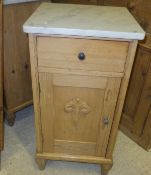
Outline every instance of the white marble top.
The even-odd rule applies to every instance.
[[[111,7],[101,6],[79,5],[64,4],[48,3],[43,3],[30,18],[26,22],[23,27],[24,32],[29,33],[39,34],[62,35],[69,35],[84,36],[112,38],[131,39],[141,40],[144,39],[145,34],[143,30],[132,16],[125,7]]]
[[[3,4],[6,5],[11,4],[22,3],[27,2],[38,1],[40,0],[3,0]]]

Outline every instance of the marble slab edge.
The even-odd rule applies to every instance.
[[[24,25],[23,27],[23,31],[26,33],[36,34],[49,35],[59,35],[72,36],[89,37],[107,38],[118,39],[136,40],[143,40],[145,36],[145,34],[143,33],[121,32],[107,31],[89,30],[75,29],[57,28],[52,28],[36,27],[28,26]]]
[[[29,2],[40,1],[38,0],[3,0],[3,4],[6,5],[12,4],[23,3]]]

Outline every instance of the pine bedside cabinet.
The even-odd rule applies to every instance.
[[[129,80],[133,63],[138,40],[144,39],[145,33],[126,9],[122,7],[109,7],[85,5],[58,4],[52,3],[43,3],[27,21],[23,26],[24,32],[29,34],[30,55],[33,93],[34,101],[35,119],[37,147],[36,152],[36,160],[40,169],[44,169],[46,160],[61,160],[96,163],[101,165],[102,175],[106,175],[112,166],[112,154],[115,143],[118,128],[124,101]]]

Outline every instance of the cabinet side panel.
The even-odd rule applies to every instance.
[[[53,95],[53,86],[52,82],[53,82],[52,78],[52,74],[43,73],[39,73],[40,91],[40,97],[41,115],[41,120],[42,131],[43,139],[43,152],[53,152],[54,146],[54,132],[53,134],[54,128],[54,107],[53,102],[54,104]]]
[[[39,82],[37,62],[37,58],[36,43],[36,37],[32,35],[29,35],[29,39],[30,55],[31,70],[32,82],[33,95],[34,103],[35,119],[36,134],[36,138],[37,152],[42,152],[42,136],[41,121],[40,112],[41,114],[40,107],[40,101]]]
[[[115,111],[114,118],[111,131],[110,137],[106,154],[107,159],[108,158],[112,158],[112,155],[115,144],[117,133],[121,116],[124,103],[125,98],[128,85],[131,72],[133,64],[136,51],[138,41],[132,41],[131,43],[130,41],[129,49],[126,62],[125,69],[125,74],[122,80],[120,90],[118,99],[117,104]]]

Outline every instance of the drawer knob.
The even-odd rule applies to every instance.
[[[85,58],[85,54],[82,52],[80,52],[78,56],[79,60],[84,60]]]

